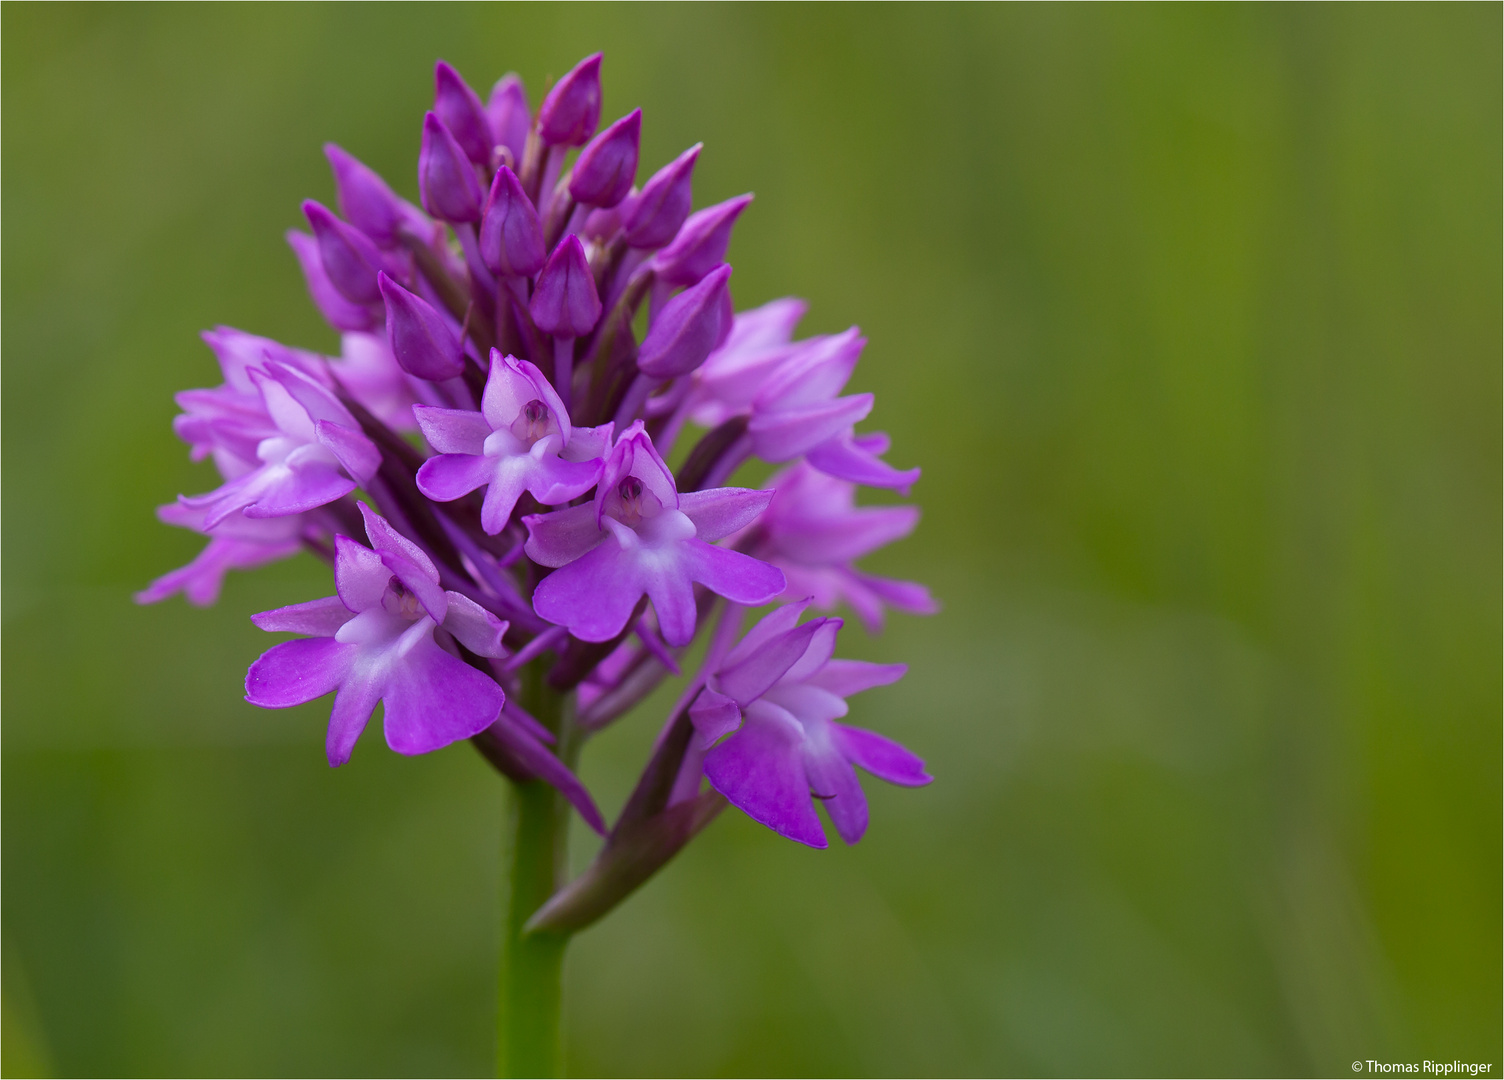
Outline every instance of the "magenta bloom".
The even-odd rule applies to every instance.
[[[819,608],[832,609],[844,602],[850,605],[871,633],[882,629],[885,605],[913,614],[930,615],[939,609],[924,585],[867,574],[852,567],[853,561],[912,532],[919,520],[919,508],[910,506],[855,507],[856,484],[827,475],[802,462],[773,477],[774,498],[757,525],[756,554],[784,571],[789,584],[782,597],[789,601],[809,596]],[[881,435],[858,436],[857,442],[876,455],[886,450],[886,438]]]
[[[333,693],[326,756],[340,766],[380,704],[387,743],[402,754],[426,753],[465,739],[509,782],[551,784],[602,834],[606,825],[572,765],[588,736],[625,716],[672,676],[688,676],[634,788],[588,869],[540,905],[538,868],[567,865],[555,800],[534,787],[517,805],[507,955],[531,932],[574,932],[619,903],[731,803],[796,842],[826,847],[817,800],[848,844],[863,836],[868,814],[857,767],[901,786],[928,783],[922,760],[888,739],[842,723],[848,695],[899,679],[905,668],[831,659],[840,618],[799,619],[807,607],[848,605],[875,631],[889,608],[919,614],[937,610],[923,585],[865,574],[856,562],[916,527],[912,506],[857,507],[857,484],[907,491],[920,473],[886,464],[887,436],[855,429],[875,410],[873,394],[846,392],[866,342],[857,329],[795,340],[806,303],[789,297],[735,314],[727,247],[751,194],[695,210],[692,183],[701,143],[664,164],[641,159],[643,115],[636,109],[599,132],[603,97],[598,52],[556,80],[534,113],[516,75],[503,76],[484,101],[451,65],[435,65],[433,107],[413,128],[420,210],[340,146],[325,145],[339,214],[315,200],[302,204],[311,231],[286,234],[316,307],[342,338],[335,358],[223,327],[205,335],[224,372],[221,386],[182,392],[174,431],[220,472],[220,487],[161,508],[159,518],[207,537],[199,556],[136,594],[143,604],[181,593],[196,606],[214,602],[227,572],[304,553],[332,564],[336,595],[255,615],[259,628],[305,635],[270,648],[248,669],[246,700],[268,708],[290,707]],[[743,467],[781,466],[763,490],[727,486]],[[782,603],[734,645],[748,607]],[[523,1056],[503,1067],[508,1076],[549,1071]],[[638,189],[638,165],[659,166]],[[707,429],[680,443],[690,421]]]
[[[760,605],[776,597],[785,588],[783,573],[765,562],[711,544],[747,525],[768,505],[772,493],[731,487],[679,494],[672,474],[638,420],[620,437],[607,459],[593,504],[524,518],[529,534],[525,552],[538,564],[560,568],[541,582],[534,594],[534,608],[542,618],[567,627],[572,635],[587,641],[609,641],[625,628],[639,599],[646,593],[655,609],[663,637],[671,645],[686,645],[694,635],[696,614],[693,586],[696,582],[739,604]]]
[[[426,461],[417,474],[417,485],[426,497],[442,502],[456,499],[487,485],[482,511],[482,527],[493,536],[504,528],[524,490],[546,505],[565,503],[588,492],[599,478],[611,436],[611,424],[590,428],[574,428],[555,390],[535,365],[494,351],[480,413],[423,406],[414,410],[424,436],[439,455]]]
[[[245,370],[259,397],[260,415],[254,412],[254,399],[246,398],[244,415],[232,412],[209,423],[219,441],[243,454],[243,443],[247,436],[265,430],[254,451],[256,465],[209,494],[179,499],[187,508],[205,511],[205,528],[211,528],[238,510],[250,518],[276,517],[307,511],[336,500],[370,479],[380,464],[380,453],[344,406],[327,388],[287,364],[269,360],[264,367]]]
[[[758,822],[789,838],[820,849],[828,842],[811,800],[820,799],[843,841],[851,845],[860,840],[868,825],[868,806],[853,765],[891,783],[919,787],[932,781],[921,759],[900,745],[872,732],[835,722],[849,712],[845,698],[863,690],[895,682],[906,673],[906,666],[831,659],[841,619],[821,618],[796,626],[805,604],[787,605],[762,619],[724,659],[689,712],[701,744],[710,747],[704,758],[704,773],[716,790]]]
[[[304,633],[312,636],[273,647],[251,666],[246,679],[246,700],[263,707],[280,708],[301,704],[337,690],[328,733],[327,753],[331,766],[346,763],[378,700],[385,703],[385,734],[390,748],[404,754],[426,753],[483,731],[497,719],[507,698],[498,683],[443,649],[434,639],[439,629],[479,656],[500,657],[506,624],[462,594],[441,589],[437,569],[424,551],[361,503],[371,549],[343,536],[336,537],[336,596],[285,607],[252,616],[262,630]]]

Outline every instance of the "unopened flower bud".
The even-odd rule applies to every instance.
[[[642,345],[638,359],[638,368],[644,374],[656,379],[667,379],[687,374],[699,367],[729,332],[730,304],[728,284],[733,268],[723,264],[708,274],[697,284],[670,300],[655,320]]]
[[[569,234],[555,249],[538,278],[530,304],[530,312],[536,326],[545,333],[561,337],[579,337],[591,331],[600,315],[602,307],[581,242],[575,234]]]
[[[428,212],[441,219],[456,223],[479,221],[485,196],[468,157],[454,136],[434,111],[425,114],[419,161],[419,181],[423,206]]]
[[[515,164],[521,162],[531,121],[530,112],[526,95],[521,79],[514,73],[509,73],[496,83],[491,92],[486,108],[494,143],[506,147],[509,151]]]
[[[450,65],[440,60],[435,65],[435,95],[433,109],[452,134],[467,156],[477,164],[488,168],[494,143],[489,119],[479,98],[474,91]]]
[[[696,283],[714,267],[724,261],[732,228],[740,214],[752,200],[752,194],[745,194],[696,212],[687,218],[672,242],[654,257],[653,266],[660,280],[670,285],[688,286]]]
[[[329,143],[323,148],[334,175],[338,206],[345,219],[380,244],[392,244],[403,215],[403,204],[379,175],[334,143]]]
[[[379,288],[386,305],[386,329],[391,349],[399,365],[407,372],[420,378],[436,381],[452,378],[463,372],[464,360],[461,344],[436,310],[420,297],[403,288],[382,272],[378,277]]]
[[[537,212],[512,170],[503,164],[494,176],[479,233],[479,245],[482,258],[492,271],[503,276],[530,276],[542,269],[546,256],[543,232]]]
[[[595,53],[582,60],[551,89],[541,105],[538,120],[538,133],[543,142],[549,145],[582,146],[588,141],[598,126],[601,108],[600,67],[602,54]]]
[[[288,230],[285,235],[302,269],[310,296],[317,308],[334,327],[342,331],[367,331],[375,325],[376,319],[369,307],[351,302],[333,286],[324,268],[318,242],[314,236],[295,230]]]
[[[303,209],[317,239],[321,259],[329,281],[339,293],[356,304],[378,304],[381,298],[376,275],[385,266],[382,257],[374,242],[364,233],[341,220],[325,207],[313,200],[306,200]]]
[[[692,173],[703,144],[697,143],[661,169],[645,184],[641,192],[623,209],[622,222],[627,243],[634,248],[657,248],[672,240],[688,216],[692,203]]]
[[[641,109],[634,109],[631,113],[615,122],[593,139],[581,152],[573,170],[569,185],[570,194],[580,204],[610,208],[619,204],[631,190],[638,163],[641,125]]]

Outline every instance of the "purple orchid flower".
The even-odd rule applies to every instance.
[[[640,598],[646,593],[654,608],[664,640],[672,646],[686,645],[694,635],[696,614],[693,585],[697,583],[734,602],[753,606],[765,603],[784,591],[783,573],[764,562],[710,543],[745,527],[769,505],[771,492],[734,488],[678,493],[673,476],[639,420],[622,434],[606,460],[594,503],[522,519],[530,532],[524,551],[539,565],[559,568],[540,583],[534,594],[534,609],[541,618],[567,627],[572,635],[586,641],[610,641],[624,630]]]
[[[504,528],[524,490],[546,505],[562,504],[586,493],[599,479],[611,438],[611,424],[590,428],[574,427],[556,391],[536,365],[493,351],[480,413],[418,405],[414,413],[426,439],[439,455],[426,461],[416,474],[419,490],[428,498],[443,502],[457,499],[487,485],[481,516],[484,530],[494,536]]]
[[[226,573],[232,569],[248,569],[295,555],[302,549],[301,538],[305,525],[300,516],[252,520],[236,514],[225,519],[209,533],[209,543],[191,562],[156,579],[145,589],[135,594],[136,602],[143,604],[157,603],[181,591],[190,604],[201,607],[210,606],[218,599]],[[157,516],[164,523],[204,532],[204,512],[191,510],[175,502],[158,507]]]
[[[380,463],[380,451],[361,431],[355,419],[329,390],[297,369],[278,361],[268,361],[263,368],[247,368],[245,373],[258,393],[269,433],[255,444],[255,466],[206,495],[179,498],[186,508],[205,511],[204,527],[210,529],[238,510],[250,518],[270,518],[307,511],[338,499],[371,479]],[[208,420],[209,436],[243,454],[243,440],[256,433],[258,420],[247,408],[247,416],[225,414]]]
[[[755,455],[775,464],[806,456],[811,465],[834,476],[868,485],[906,490],[920,477],[919,469],[899,471],[886,464],[856,441],[853,425],[869,414],[875,398],[871,393],[839,396],[855,367],[866,341],[854,326],[841,334],[820,336],[800,342],[766,380],[753,399],[748,427]]]
[[[714,427],[736,415],[750,411],[754,399],[769,375],[791,354],[793,331],[807,310],[806,301],[791,297],[786,297],[735,315],[727,338],[695,373],[694,386],[685,407],[696,422],[706,427]]]
[[[919,508],[909,506],[855,507],[856,484],[827,475],[802,462],[770,479],[775,494],[770,506],[750,532],[756,533],[755,554],[783,570],[788,581],[783,600],[811,597],[816,607],[831,610],[843,601],[850,605],[872,634],[881,631],[885,605],[913,614],[934,614],[939,608],[924,585],[871,575],[855,569],[851,562],[912,532],[919,520]],[[876,455],[887,449],[883,435],[859,436],[858,441]]]
[[[385,702],[385,732],[390,748],[405,754],[423,754],[487,729],[501,712],[506,696],[497,683],[444,649],[434,639],[438,627],[478,656],[501,657],[506,624],[462,594],[442,589],[437,569],[422,549],[361,503],[371,548],[337,535],[335,573],[338,595],[256,614],[252,619],[262,630],[298,632],[312,636],[274,646],[250,667],[246,681],[246,700],[261,707],[279,708],[302,704],[337,690],[326,747],[331,765],[344,764],[378,701]]]
[[[287,234],[316,307],[342,336],[339,356],[325,356],[224,327],[205,335],[223,370],[222,385],[180,393],[174,426],[197,460],[212,458],[223,480],[218,489],[160,508],[159,518],[207,537],[198,556],[136,594],[143,604],[181,593],[195,605],[214,601],[228,573],[307,551],[333,564],[336,596],[255,615],[258,627],[308,635],[267,649],[246,674],[247,700],[278,709],[334,693],[326,748],[331,765],[343,764],[380,703],[389,746],[416,755],[465,739],[505,778],[551,784],[600,832],[605,822],[571,767],[585,737],[624,716],[672,675],[688,676],[635,786],[590,867],[540,905],[538,867],[567,865],[554,798],[526,785],[513,824],[513,884],[504,956],[536,932],[567,935],[593,922],[650,877],[730,803],[797,842],[826,847],[818,800],[848,844],[863,836],[868,812],[856,768],[904,786],[929,782],[921,760],[885,738],[841,723],[849,694],[899,679],[904,668],[831,659],[840,618],[799,619],[809,606],[849,605],[875,632],[889,609],[928,614],[936,605],[922,585],[865,574],[854,563],[916,527],[917,509],[856,506],[857,483],[905,490],[920,474],[886,465],[887,436],[855,431],[873,409],[873,395],[845,391],[865,344],[858,330],[794,340],[806,304],[790,297],[735,315],[727,248],[750,194],[694,210],[695,145],[635,187],[643,120],[635,110],[599,133],[602,93],[598,52],[556,82],[533,115],[518,77],[502,77],[485,102],[442,60],[418,138],[419,209],[341,147],[326,145],[339,214],[312,200],[302,205],[311,231]],[[752,455],[784,467],[762,490],[722,487]],[[557,1039],[506,1011],[505,1047]],[[509,1055],[506,1075],[544,1072],[541,1044]],[[736,644],[745,606],[783,602]],[[670,452],[688,420],[710,429],[681,455]],[[525,993],[517,967],[506,993]]]
[[[785,605],[761,620],[723,660],[689,711],[700,747],[705,748],[704,772],[713,787],[756,821],[793,840],[822,849],[828,842],[811,800],[820,799],[843,841],[852,845],[861,839],[868,825],[868,806],[853,765],[898,786],[923,786],[931,781],[922,760],[904,747],[873,732],[835,722],[849,712],[845,698],[863,690],[893,683],[906,673],[906,664],[886,665],[831,658],[842,619],[821,617],[796,626],[806,604]]]

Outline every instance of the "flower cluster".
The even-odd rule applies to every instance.
[[[709,642],[596,866],[538,913],[547,926],[587,922],[664,862],[728,801],[787,838],[825,847],[816,801],[848,844],[862,837],[868,810],[853,765],[896,785],[929,781],[915,755],[874,733],[840,724],[850,694],[899,679],[905,669],[832,658],[842,619],[801,615],[846,604],[874,631],[888,608],[923,614],[935,609],[924,587],[862,573],[852,562],[915,528],[917,509],[855,506],[860,484],[907,492],[920,473],[888,465],[886,436],[854,431],[873,409],[873,395],[843,393],[865,344],[858,330],[795,340],[805,304],[788,298],[734,314],[726,249],[748,194],[691,213],[696,144],[637,186],[640,110],[600,129],[599,53],[558,80],[534,114],[518,77],[507,75],[484,102],[448,64],[436,65],[434,105],[422,122],[416,207],[345,150],[329,144],[338,212],[311,200],[302,206],[310,231],[287,234],[314,303],[341,336],[341,355],[331,358],[226,327],[204,334],[224,373],[221,386],[181,393],[175,429],[197,459],[212,458],[224,483],[160,508],[161,519],[206,535],[203,553],[138,595],[150,603],[181,591],[195,605],[215,601],[225,574],[309,550],[332,563],[336,595],[254,615],[262,630],[304,635],[274,646],[249,668],[246,700],[275,709],[334,694],[326,747],[331,765],[345,763],[379,701],[389,747],[417,755],[469,738],[507,776],[554,784],[600,832],[606,825],[570,766],[578,744],[676,674],[702,627]],[[546,717],[520,690],[529,671],[574,705]],[[782,466],[763,491],[727,485],[751,458]],[[777,605],[739,639],[746,609]]]

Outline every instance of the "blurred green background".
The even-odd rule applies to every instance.
[[[198,330],[223,322],[301,345],[332,348],[281,237],[305,196],[333,198],[319,145],[337,140],[414,197],[419,124],[440,55],[482,88],[511,68],[540,90],[589,50],[605,49],[605,117],[644,107],[644,173],[703,138],[697,204],[755,190],[732,247],[739,307],[794,293],[812,301],[806,333],[860,324],[872,340],[854,385],[875,392],[896,465],[923,464],[921,530],[868,562],[872,570],[929,581],[946,607],[936,619],[896,618],[882,638],[848,633],[847,654],[911,663],[906,681],[858,700],[855,717],[926,755],[938,782],[917,792],[871,784],[873,827],[857,849],[804,850],[731,813],[569,955],[566,1050],[575,1073],[644,1075],[1347,1074],[1353,1059],[1501,1061],[1500,5],[971,6],[7,5],[3,8],[4,381],[3,1071],[84,1075],[480,1075],[491,1067],[502,790],[467,746],[407,761],[368,736],[346,769],[323,763],[324,705],[267,714],[241,701],[243,668],[268,644],[247,613],[328,593],[327,572],[308,557],[231,579],[218,608],[134,607],[130,592],[196,552],[196,538],[153,521],[153,505],[215,483],[170,434],[174,390],[218,381]],[[621,804],[662,713],[645,709],[590,747],[583,773],[609,811]]]

